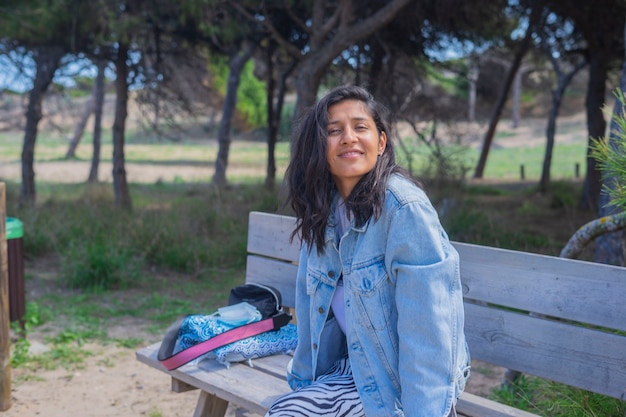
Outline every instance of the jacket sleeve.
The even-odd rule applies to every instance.
[[[311,384],[314,377],[310,335],[310,320],[309,316],[310,304],[306,289],[306,282],[307,260],[308,251],[307,246],[303,244],[300,254],[298,269],[296,280],[296,315],[298,334],[298,343],[289,367],[287,375],[287,379],[291,388],[295,390]]]
[[[419,201],[401,206],[390,221],[386,257],[386,267],[396,284],[395,298],[398,315],[397,323],[399,358],[398,363],[404,414],[408,416],[447,416],[454,401],[454,379],[459,338],[463,325],[463,310],[458,255],[440,224],[436,211],[428,201]]]

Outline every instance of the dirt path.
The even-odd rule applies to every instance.
[[[87,347],[93,354],[86,361],[82,369],[73,370],[59,369],[48,371],[39,371],[32,375],[20,369],[13,370],[12,408],[0,415],[8,417],[69,417],[108,416],[125,417],[135,416],[190,417],[193,413],[196,395],[192,393],[176,394],[170,391],[169,378],[164,374],[149,368],[135,360],[133,350],[119,347],[91,345]]]
[[[138,163],[126,163],[127,179],[128,183],[154,183],[158,181],[172,182],[178,179],[186,181],[209,181],[214,173],[213,165],[208,163],[204,166],[190,166]],[[89,175],[90,161],[49,161],[43,162],[39,161],[35,163],[34,169],[37,181],[41,181],[61,183],[78,183],[85,182]],[[0,166],[0,179],[17,181],[21,181],[21,162],[3,162]],[[99,180],[103,182],[112,182],[112,164],[108,162],[101,162],[99,168]]]

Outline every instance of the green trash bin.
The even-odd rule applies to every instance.
[[[9,299],[10,321],[22,321],[26,313],[25,298],[24,273],[23,248],[23,224],[18,218],[6,217],[6,224],[7,254],[8,260],[9,290]]]

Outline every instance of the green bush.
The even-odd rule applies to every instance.
[[[140,262],[134,259],[132,251],[123,247],[114,241],[109,240],[102,235],[93,240],[71,242],[62,254],[63,262],[62,261],[63,274],[66,284],[70,287],[98,292],[113,289],[125,288],[138,280],[140,273]]]
[[[562,208],[560,207],[572,208],[576,206],[580,197],[581,193],[580,187],[571,183],[560,181],[555,181],[550,186],[550,190],[552,198],[551,204],[551,208]]]
[[[171,269],[178,272],[191,273],[201,269],[230,265],[241,265],[245,257],[245,242],[246,238],[245,223],[230,217],[230,213],[222,213],[208,208],[208,202],[202,198],[197,200],[186,200],[174,203],[171,210],[157,211],[152,210],[138,213],[133,227],[129,232],[130,245],[141,251],[142,256],[148,264]]]
[[[99,292],[114,289],[134,287],[142,278],[142,271],[152,268],[161,268],[179,273],[198,274],[202,271],[239,269],[245,266],[248,214],[250,210],[276,211],[279,206],[277,192],[255,185],[238,186],[222,191],[205,189],[200,193],[182,185],[167,187],[161,185],[145,186],[136,190],[135,208],[131,213],[115,208],[110,194],[95,194],[85,185],[82,193],[75,193],[74,186],[59,186],[52,192],[54,196],[35,209],[21,211],[16,214],[23,221],[25,230],[24,244],[26,257],[52,256],[60,262],[63,282],[70,288]]]

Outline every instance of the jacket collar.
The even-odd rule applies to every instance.
[[[335,229],[336,225],[335,218],[335,212],[340,201],[341,197],[337,191],[335,191],[331,205],[330,216],[327,223],[325,234],[325,241],[328,243],[334,241],[335,237]],[[363,225],[359,227],[355,226],[354,219],[352,215],[349,228],[359,233],[363,233],[368,229],[369,221]]]

